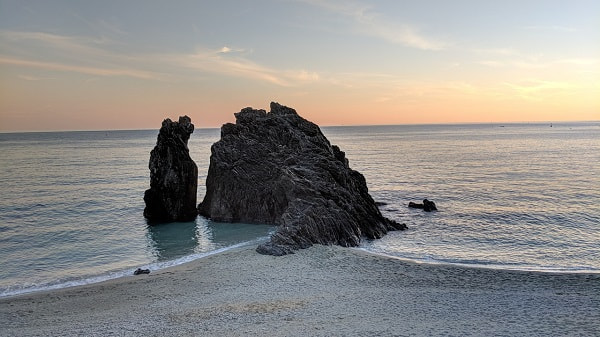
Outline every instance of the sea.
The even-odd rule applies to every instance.
[[[345,152],[351,167],[365,175],[370,193],[386,217],[407,224],[409,230],[393,232],[378,240],[364,240],[360,248],[377,254],[423,263],[446,264],[499,269],[570,273],[600,273],[600,122],[571,123],[469,124],[321,127],[325,136]],[[156,270],[183,263],[243,245],[255,245],[267,239],[275,227],[266,225],[217,223],[199,216],[195,221],[149,226],[143,216],[145,190],[149,188],[149,155],[156,142],[158,130],[0,133],[0,297],[98,282],[129,275],[137,268]],[[198,201],[202,200],[212,144],[220,138],[220,129],[195,129],[189,141],[190,154],[199,167]],[[410,201],[419,202],[426,198],[436,203],[438,211],[428,212],[406,207]]]

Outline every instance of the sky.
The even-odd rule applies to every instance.
[[[300,115],[320,125],[369,125],[390,124],[600,120],[600,1],[507,0],[503,1],[434,1],[298,0],[140,1],[0,0],[0,132],[23,131],[157,129],[163,119],[189,115],[196,127],[216,127],[235,120],[233,114],[246,106],[268,110],[271,100],[295,108]]]

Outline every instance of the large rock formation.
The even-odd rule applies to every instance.
[[[188,115],[179,118],[179,122],[173,122],[169,119],[164,120],[157,139],[157,143],[151,154],[149,163],[150,175],[150,189],[146,190],[144,197],[145,204],[144,216],[152,223],[179,221],[190,221],[196,218],[197,214],[196,203],[198,172],[195,162],[191,159],[187,144],[194,127]]]
[[[258,247],[257,251],[265,254],[282,255],[316,244],[335,244],[343,246],[358,246],[362,235],[368,238],[380,238],[390,230],[403,229],[407,227],[383,217],[368,192],[365,178],[358,172],[351,169],[343,152],[325,138],[318,126],[300,117],[295,110],[275,103],[271,103],[271,112],[246,108],[235,114],[236,123],[222,125],[221,140],[213,145],[206,185],[206,194],[203,201],[198,207],[200,214],[217,221],[230,222],[264,223],[279,225],[269,242]]]

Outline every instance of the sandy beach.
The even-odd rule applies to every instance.
[[[600,336],[600,274],[562,274],[506,271],[413,263],[371,254],[364,251],[331,246],[315,246],[284,257],[265,256],[255,252],[253,246],[230,250],[175,267],[143,275],[127,277],[96,284],[0,299],[0,335],[7,336],[380,336]]]

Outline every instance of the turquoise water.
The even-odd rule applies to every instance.
[[[266,237],[273,227],[242,224],[218,224],[199,217],[195,222],[170,224],[148,227],[143,216],[143,193],[149,186],[148,156],[156,141],[157,131],[110,131],[106,132],[83,132],[0,134],[0,179],[3,183],[0,204],[0,296],[40,289],[88,283],[130,274],[138,267],[156,269],[186,261],[237,244]],[[193,156],[199,167],[199,180],[204,182],[207,170],[211,144],[219,138],[218,129],[197,129],[193,135],[189,145]],[[199,194],[204,195],[203,182]]]
[[[391,233],[381,240],[365,241],[363,248],[378,253],[425,262],[450,263],[513,269],[580,272],[600,272],[600,123],[572,123],[566,124],[448,125],[333,127],[322,128],[325,135],[346,153],[352,167],[365,175],[372,195],[376,201],[388,203],[381,208],[384,215],[407,224],[410,230]],[[145,131],[72,132],[0,134],[0,257],[0,296],[42,289],[89,283],[130,274],[137,267],[156,269],[201,257],[233,246],[265,239],[274,228],[268,226],[214,223],[198,216],[195,222],[148,227],[143,217],[143,194],[149,183],[148,158],[156,140],[157,130]],[[196,129],[189,142],[190,151],[199,168],[198,200],[202,199],[211,146],[219,137],[219,129]],[[440,210],[432,213],[407,208],[408,201],[421,201],[424,197],[434,200]]]

